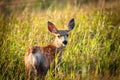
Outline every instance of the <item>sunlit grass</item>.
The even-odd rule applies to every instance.
[[[110,79],[114,79],[116,80],[120,74],[120,43],[120,26],[118,25],[114,26],[112,25],[113,19],[108,17],[111,17],[105,12],[98,11],[94,11],[91,13],[85,13],[76,8],[73,8],[69,6],[69,7],[62,10],[52,9],[49,8],[48,10],[38,13],[31,12],[27,12],[25,11],[20,14],[22,15],[16,16],[12,14],[9,18],[9,23],[6,23],[7,29],[5,30],[7,30],[0,49],[1,54],[0,61],[0,78],[3,80],[19,80],[26,79],[25,76],[25,71],[24,66],[23,57],[26,51],[29,47],[30,46],[37,44],[41,46],[43,46],[54,40],[54,36],[47,30],[47,22],[48,20],[54,23],[58,29],[66,29],[68,21],[72,18],[75,18],[75,22],[76,24],[74,30],[72,30],[69,36],[69,43],[66,48],[64,55],[63,53],[62,61],[60,65],[61,66],[56,66],[55,74],[54,78],[50,69],[46,77],[46,80],[53,80],[51,79],[60,80],[78,80],[82,79],[85,80],[102,79],[106,79],[111,77],[109,76],[114,76]],[[4,23],[1,16],[0,21],[0,25],[4,24]]]

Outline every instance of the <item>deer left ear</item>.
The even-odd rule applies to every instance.
[[[54,24],[49,21],[48,22],[48,30],[53,33],[56,34],[58,33],[58,31],[55,26]]]
[[[75,21],[73,17],[69,22],[68,25],[68,29],[69,31],[73,29],[75,25]]]

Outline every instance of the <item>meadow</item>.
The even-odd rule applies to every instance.
[[[55,78],[52,74],[53,70],[49,70],[45,79],[46,80],[120,80],[120,15],[120,10],[119,6],[115,6],[119,3],[111,3],[112,7],[108,4],[106,10],[102,9],[102,10],[93,6],[87,6],[79,7],[68,5],[62,9],[61,9],[54,7],[55,8],[50,7],[45,10],[41,10],[37,12],[25,10],[20,13],[18,12],[14,13],[14,12],[10,14],[6,21],[5,19],[4,21],[4,13],[3,15],[0,11],[0,41],[0,80],[25,80],[27,79],[25,75],[25,67],[23,59],[25,53],[29,47],[36,44],[42,46],[46,45],[54,40],[54,36],[49,32],[47,26],[47,22],[50,21],[54,23],[58,29],[66,29],[67,27],[68,21],[72,18],[76,19],[75,20],[75,27],[71,32],[69,36],[69,40],[64,53],[62,57],[62,61],[59,67],[57,65],[54,71],[55,73]]]

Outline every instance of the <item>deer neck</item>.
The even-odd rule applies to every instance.
[[[51,43],[44,47],[43,48],[43,49],[46,53],[48,55],[52,55],[50,56],[55,55],[55,53],[60,53],[64,51],[65,47],[63,46],[62,46],[55,41]]]

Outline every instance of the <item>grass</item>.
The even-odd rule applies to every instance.
[[[48,80],[82,80],[104,80],[108,79],[113,80],[118,80],[120,77],[120,45],[120,25],[117,25],[115,18],[117,17],[117,20],[119,16],[117,16],[115,17],[114,13],[106,12],[107,11],[103,11],[95,10],[90,12],[92,13],[82,11],[78,8],[74,8],[70,6],[67,7],[62,10],[49,8],[45,11],[43,11],[39,13],[31,12],[25,12],[27,11],[22,12],[19,16],[14,14],[14,13],[9,16],[9,20],[7,24],[6,20],[5,23],[3,19],[4,14],[0,14],[1,15],[0,19],[1,29],[1,37],[0,58],[0,79],[3,80],[19,80],[26,79],[25,76],[25,68],[24,64],[23,57],[26,51],[29,47],[30,46],[37,44],[41,46],[43,46],[50,42],[54,40],[54,36],[47,30],[47,22],[48,20],[54,23],[58,29],[65,29],[67,28],[67,24],[70,19],[74,17],[75,19],[76,24],[74,30],[71,31],[69,38],[69,43],[67,46],[63,56],[62,59],[61,65],[56,67],[55,71],[56,75],[55,77],[52,76],[52,72],[50,69],[45,79]]]

